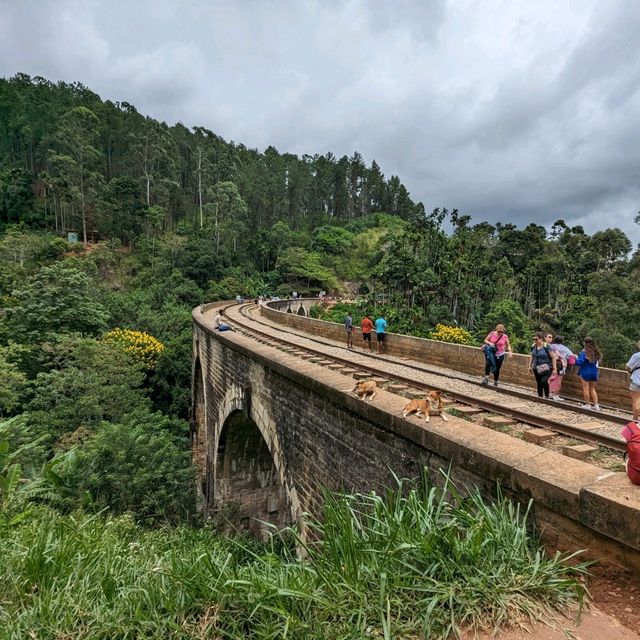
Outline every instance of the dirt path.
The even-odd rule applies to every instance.
[[[490,634],[483,634],[475,636],[476,640],[490,640],[495,637],[504,640],[566,640],[572,638],[576,640],[640,640],[640,636],[628,628],[623,626],[614,618],[593,607],[590,611],[583,614],[579,625],[575,625],[569,620],[559,620],[556,629],[546,626],[541,626],[527,631],[521,630],[510,630],[501,632],[494,636]],[[464,640],[471,640],[475,637],[470,634],[464,636]]]

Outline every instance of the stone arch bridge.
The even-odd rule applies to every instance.
[[[436,480],[443,477],[440,471],[449,469],[458,485],[477,485],[488,495],[494,495],[498,481],[505,492],[524,503],[533,498],[535,516],[548,546],[565,549],[590,548],[593,554],[640,566],[640,502],[637,489],[629,486],[624,475],[608,473],[592,465],[453,417],[446,424],[435,418],[429,424],[402,418],[401,410],[406,400],[381,389],[374,403],[366,403],[352,395],[353,378],[301,359],[238,332],[216,332],[214,320],[218,304],[194,308],[192,450],[204,512],[213,513],[224,509],[237,527],[262,537],[271,524],[279,527],[297,522],[303,512],[320,513],[322,490],[369,491],[391,485],[397,477],[416,477],[425,466]],[[297,321],[314,322],[300,316]],[[288,313],[280,304],[282,317]]]

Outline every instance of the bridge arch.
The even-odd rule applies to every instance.
[[[298,522],[302,512],[296,490],[285,467],[284,456],[276,426],[259,399],[252,396],[250,390],[232,387],[227,390],[218,415],[212,458],[208,464],[207,474],[211,488],[208,498],[208,506],[215,511],[222,511],[235,527],[249,532],[263,539],[271,530],[266,522],[281,528]]]

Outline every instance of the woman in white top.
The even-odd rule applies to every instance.
[[[629,390],[631,398],[633,415],[633,421],[640,422],[640,340],[637,344],[638,351],[632,355],[626,365],[626,369],[630,374],[630,383]]]
[[[567,359],[572,353],[570,349],[564,345],[564,340],[563,336],[559,335],[555,337],[548,335],[545,337],[552,340],[548,344],[549,348],[555,352],[556,356],[556,366],[549,380],[549,386],[551,398],[557,401],[561,401],[560,393],[563,377],[566,372],[567,366]]]

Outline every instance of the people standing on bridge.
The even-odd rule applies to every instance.
[[[549,398],[549,379],[556,366],[556,354],[547,346],[543,333],[539,332],[534,335],[534,345],[531,350],[531,357],[529,367],[534,374],[537,386],[537,393],[539,397]]]
[[[346,334],[346,338],[347,348],[349,349],[353,349],[353,322],[352,317],[350,313],[348,313],[345,320],[344,325]]]
[[[634,422],[640,422],[640,341],[636,344],[638,351],[632,355],[626,365],[626,369],[630,375],[630,383],[629,390],[631,398],[633,417]]]
[[[551,398],[556,401],[561,401],[560,392],[563,379],[567,369],[569,357],[573,355],[570,349],[564,345],[564,339],[562,335],[557,335],[548,346],[556,355],[556,365],[549,379],[549,386]]]
[[[383,353],[386,334],[387,323],[385,319],[383,313],[375,322],[375,327],[377,339],[377,353],[379,354]]]
[[[481,385],[488,385],[489,381],[489,374],[492,373],[494,378],[493,386],[498,387],[499,382],[500,370],[507,354],[513,355],[510,343],[503,324],[497,324],[495,330],[486,335],[482,348],[485,359],[485,370]]]
[[[581,405],[582,408],[600,410],[596,388],[599,375],[599,365],[602,355],[595,341],[589,337],[585,337],[584,342],[584,347],[578,356],[575,365],[580,367],[579,375],[581,379],[584,400],[585,404]]]
[[[371,320],[368,315],[365,315],[361,322],[361,328],[363,343],[363,349],[365,349],[367,344],[369,351],[372,351],[371,336],[374,326]]]

